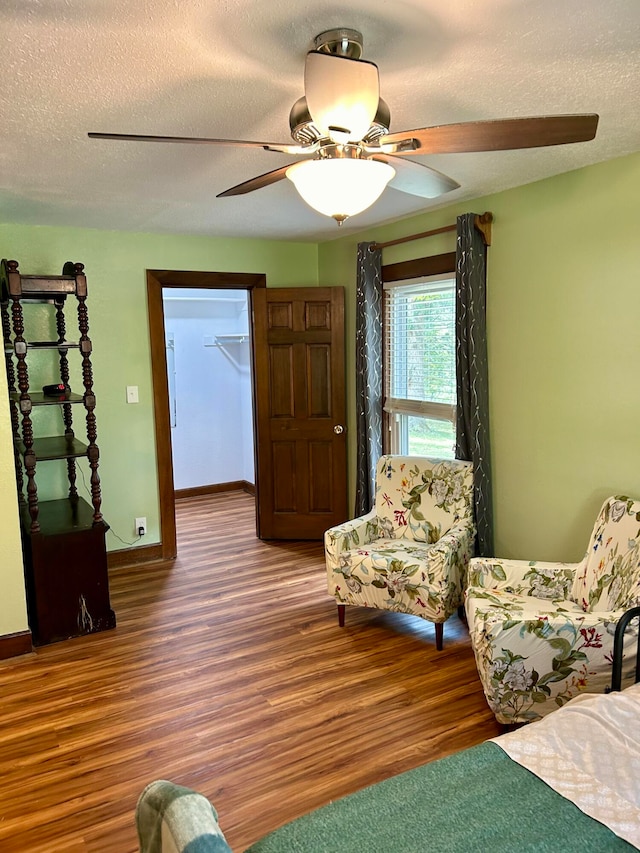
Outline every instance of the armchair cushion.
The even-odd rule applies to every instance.
[[[427,459],[426,457],[396,456],[386,455],[378,461],[376,480],[375,510],[382,537],[410,539],[434,544],[446,532],[460,521],[472,518],[473,475],[470,463],[456,460],[447,461]]]
[[[596,521],[583,564],[575,576],[571,596],[586,611],[627,608],[640,601],[640,501],[635,501],[624,496],[614,496],[605,501]]]

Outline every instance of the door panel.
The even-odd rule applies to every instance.
[[[267,305],[268,317],[268,326],[271,331],[279,328],[291,331],[293,329],[292,308],[291,303],[271,303]]]
[[[272,450],[273,456],[273,468],[281,474],[273,481],[273,508],[276,513],[295,513],[295,483],[296,461],[296,443],[291,441],[273,442]]]
[[[284,417],[293,418],[295,413],[294,404],[294,356],[293,347],[286,345],[279,345],[270,347],[268,355],[270,363],[270,384],[271,392],[269,400],[270,406],[270,414],[272,418]]]
[[[311,301],[306,304],[306,329],[311,330],[315,329],[322,330],[329,330],[331,326],[330,306],[325,302],[315,302]]]
[[[324,344],[314,344],[307,347],[307,362],[308,416],[312,418],[331,417],[331,380],[330,347]]]
[[[327,528],[347,519],[346,433],[334,433],[334,426],[345,424],[344,325],[344,288],[268,288],[253,293],[255,405],[256,414],[257,528],[262,539],[320,539]]]
[[[332,442],[326,442],[314,441],[309,444],[309,461],[310,483],[309,495],[312,512],[327,512],[331,511],[332,480],[331,476],[333,464],[332,455]]]

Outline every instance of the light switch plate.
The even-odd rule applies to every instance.
[[[127,403],[138,403],[139,401],[138,386],[126,386],[126,395]]]

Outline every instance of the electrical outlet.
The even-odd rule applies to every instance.
[[[146,517],[139,517],[135,519],[135,534],[138,536],[143,536],[146,534],[147,526],[147,522]]]

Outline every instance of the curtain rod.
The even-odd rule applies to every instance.
[[[374,242],[370,247],[370,251],[380,249],[431,236],[442,233],[454,231],[458,228],[456,223],[431,230],[380,243]],[[476,215],[474,221],[474,225],[482,234],[485,245],[491,245],[491,224],[493,220],[493,216],[491,212],[486,212],[480,215]]]

